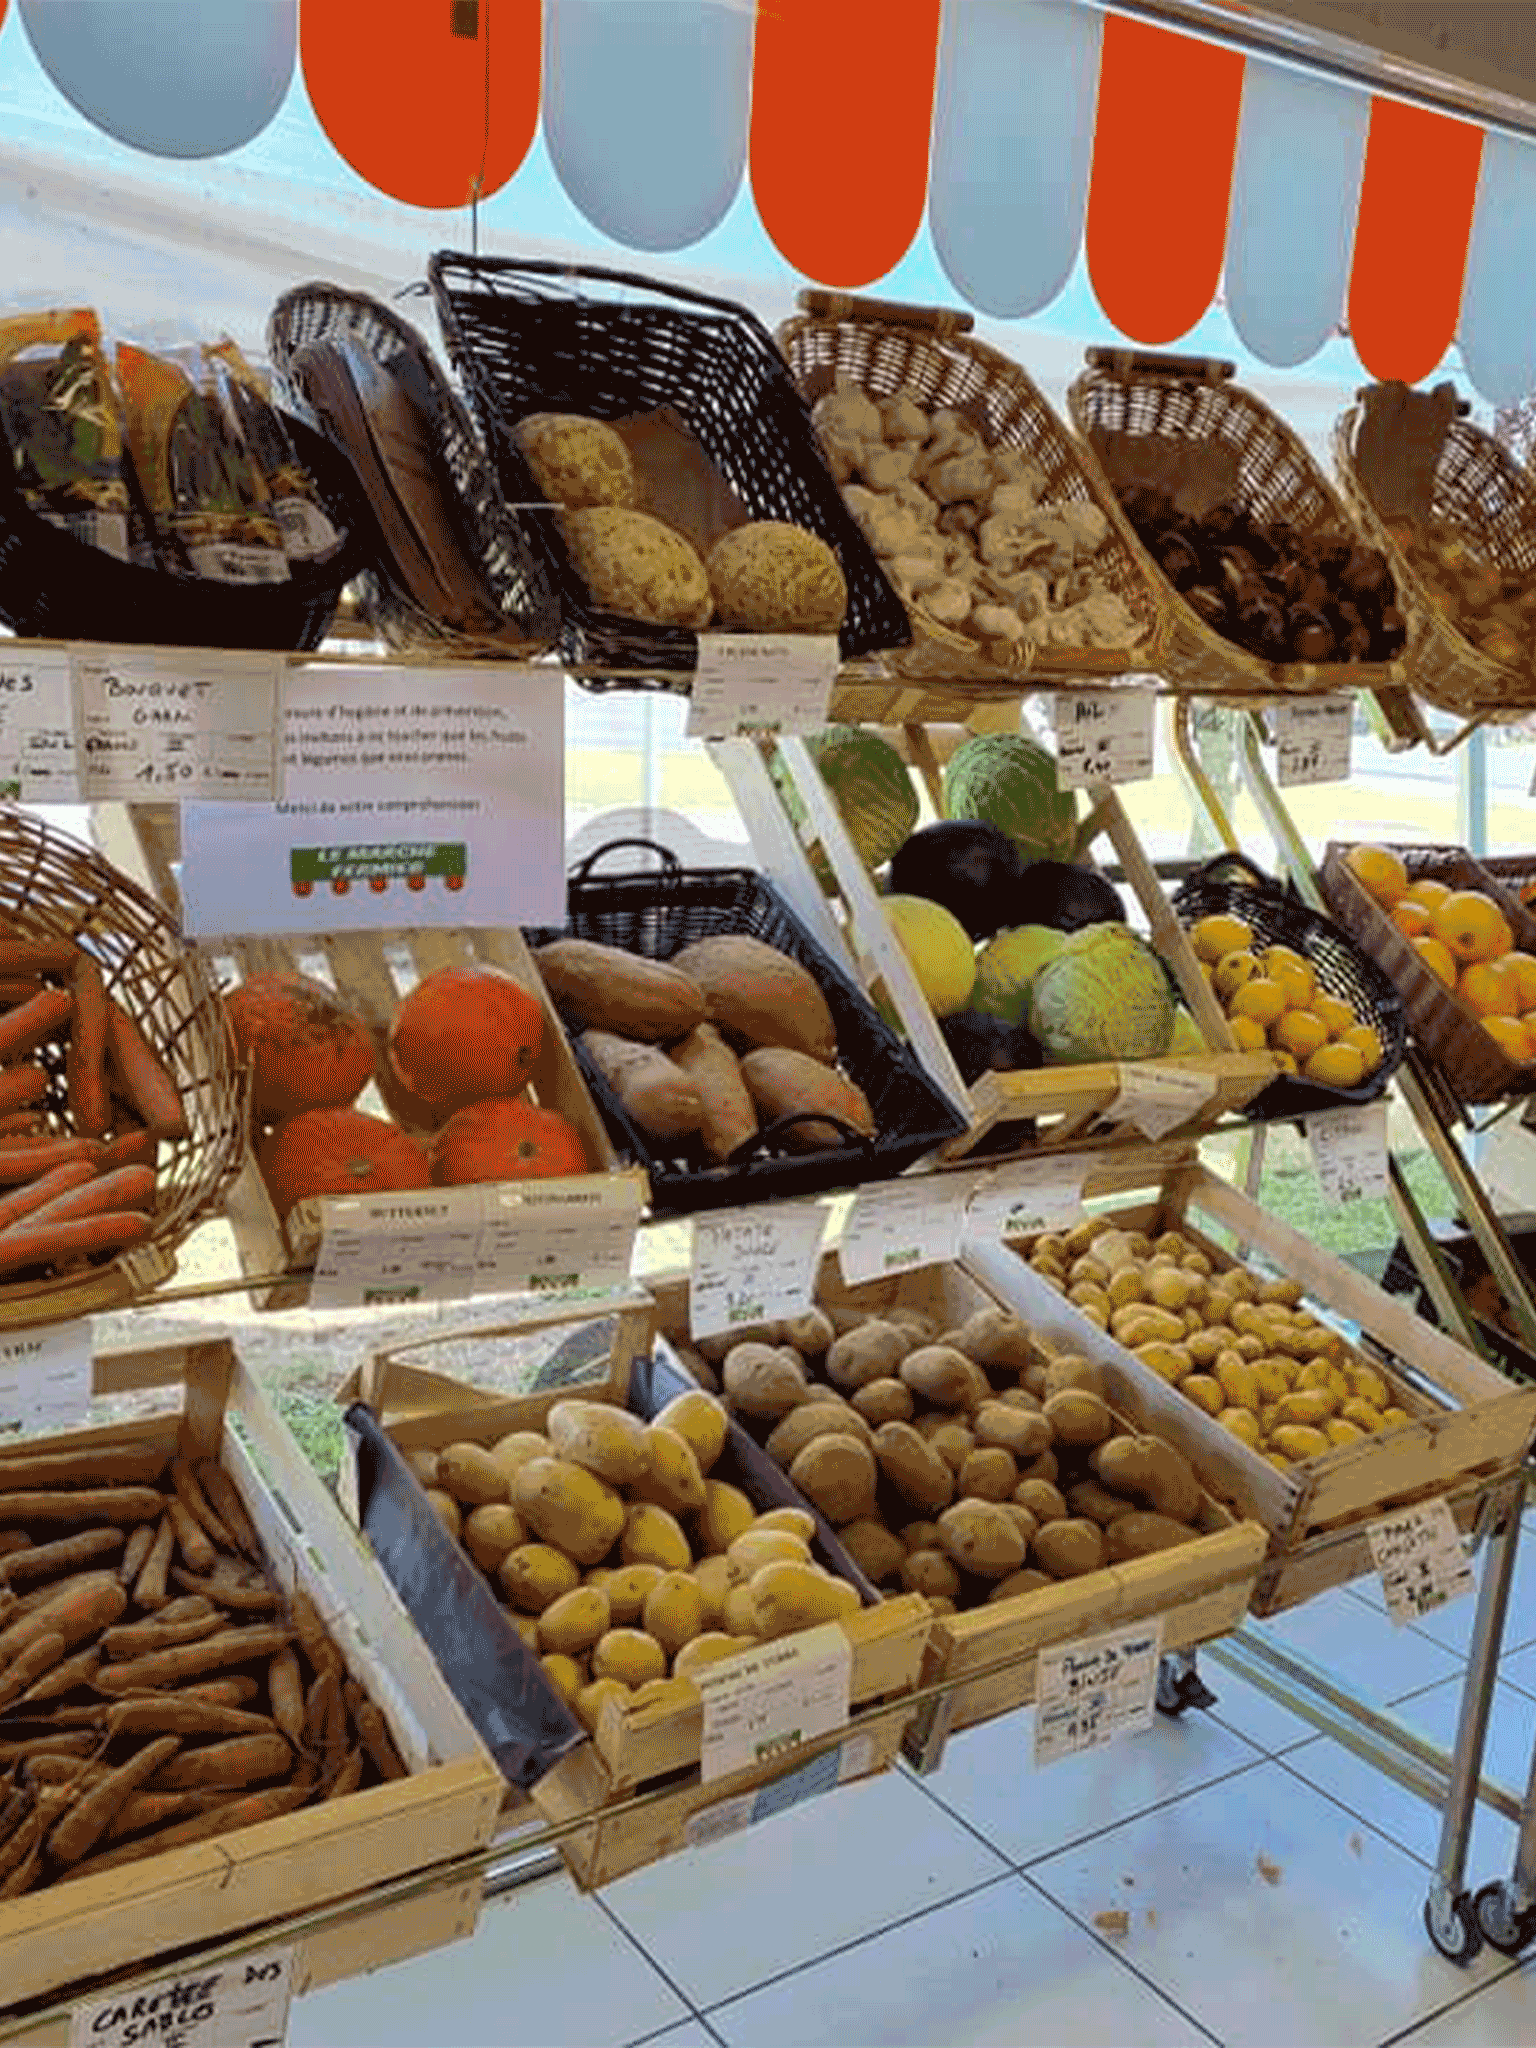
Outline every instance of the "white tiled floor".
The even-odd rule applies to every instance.
[[[937,1774],[921,1782],[900,1773],[843,1789],[710,1847],[671,1858],[587,1898],[558,1877],[487,1904],[474,1938],[298,2001],[289,2027],[293,2048],[562,2048],[565,2043],[658,2048],[962,2048],[962,2044],[1143,2048],[1212,2043],[1232,2048],[1536,2048],[1536,1957],[1522,1966],[1487,1950],[1465,1971],[1434,1953],[1420,1920],[1438,1836],[1438,1815],[1208,1656],[1201,1668],[1219,1703],[1105,1752],[1033,1774],[1027,1712],[955,1737]],[[1449,1612],[1401,1631],[1363,1594],[1336,1592],[1267,1627],[1442,1744],[1449,1743],[1459,1703],[1462,1621]],[[1536,1733],[1536,1575],[1518,1579],[1510,1640],[1531,1645],[1507,1659],[1495,1701],[1485,1771],[1521,1791]],[[1509,1874],[1510,1825],[1483,1812],[1473,1838],[1469,1885]],[[1536,1562],[1536,1529],[1527,1528],[1526,1567]]]

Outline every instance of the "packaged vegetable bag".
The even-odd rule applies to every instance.
[[[151,559],[148,533],[125,460],[123,421],[94,310],[74,309],[23,313],[0,321],[0,421],[18,487],[29,510],[80,540],[123,561]]]

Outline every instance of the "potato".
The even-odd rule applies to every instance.
[[[991,1396],[991,1388],[984,1371],[954,1346],[936,1344],[921,1347],[909,1353],[901,1362],[898,1376],[915,1394],[937,1407],[952,1410],[972,1410]]]
[[[919,1549],[940,1547],[937,1524],[928,1520],[918,1520],[903,1525],[899,1532],[905,1548],[909,1553]]]
[[[723,1659],[740,1655],[744,1647],[742,1638],[717,1630],[706,1630],[690,1638],[674,1655],[672,1669],[673,1678],[692,1679],[696,1673]]]
[[[921,1431],[930,1447],[957,1475],[975,1445],[974,1433],[962,1423],[946,1419],[940,1414],[931,1430]]]
[[[784,1322],[781,1333],[782,1341],[791,1346],[804,1357],[818,1357],[824,1355],[835,1340],[836,1333],[830,1318],[821,1309],[813,1308],[804,1314]]]
[[[1000,1308],[989,1306],[976,1311],[943,1340],[991,1375],[1016,1379],[1037,1359],[1038,1353],[1029,1325],[1019,1317]]]
[[[490,1454],[506,1475],[509,1489],[522,1467],[533,1459],[552,1455],[552,1448],[548,1438],[538,1431],[517,1430],[506,1434],[491,1446]]]
[[[1169,1384],[1176,1385],[1193,1370],[1194,1361],[1185,1346],[1168,1344],[1160,1340],[1154,1340],[1136,1347],[1136,1356],[1152,1371]]]
[[[1310,1458],[1326,1454],[1332,1447],[1325,1433],[1317,1428],[1300,1425],[1282,1425],[1275,1429],[1272,1436],[1273,1447],[1295,1462],[1303,1462]]]
[[[1263,1398],[1252,1363],[1229,1349],[1217,1358],[1212,1373],[1226,1397],[1226,1406],[1246,1408],[1256,1413]]]
[[[996,1503],[1004,1513],[1008,1515],[1023,1536],[1027,1544],[1034,1536],[1039,1526],[1037,1519],[1026,1507],[1010,1498]]]
[[[1170,1342],[1180,1342],[1188,1333],[1183,1317],[1151,1304],[1134,1304],[1112,1312],[1109,1329],[1116,1340],[1130,1349],[1143,1342],[1159,1339]]]
[[[933,1317],[909,1304],[900,1304],[886,1311],[882,1319],[907,1333],[912,1339],[914,1346],[934,1341],[938,1333],[938,1325]]]
[[[456,1542],[460,1539],[462,1531],[462,1516],[459,1504],[452,1494],[438,1488],[427,1489],[426,1497],[438,1519],[447,1532]]]
[[[613,1546],[625,1524],[625,1505],[613,1489],[583,1467],[553,1457],[532,1459],[520,1469],[514,1482],[514,1504],[527,1526],[540,1538],[561,1548],[579,1565],[597,1564]]]
[[[756,1516],[753,1527],[759,1530],[783,1530],[800,1537],[807,1546],[814,1542],[818,1527],[815,1515],[803,1507],[783,1506],[764,1511]]]
[[[988,1400],[981,1403],[972,1415],[970,1425],[980,1447],[998,1446],[1018,1457],[1028,1459],[1051,1447],[1053,1439],[1052,1429],[1043,1412],[1032,1411],[998,1400]]]
[[[871,1582],[877,1585],[898,1577],[907,1554],[905,1542],[889,1530],[884,1523],[872,1517],[865,1517],[846,1524],[839,1532],[839,1538],[850,1556]]]
[[[1110,1562],[1118,1562],[1170,1548],[1195,1540],[1199,1532],[1172,1517],[1156,1512],[1135,1511],[1115,1519],[1105,1531],[1106,1556]]]
[[[644,1477],[650,1465],[646,1426],[640,1418],[612,1404],[566,1398],[552,1405],[546,1418],[546,1430],[557,1456],[586,1469],[613,1487],[624,1487]]]
[[[703,1596],[697,1583],[686,1571],[663,1575],[646,1598],[641,1625],[661,1646],[669,1661],[703,1629]]]
[[[745,1343],[736,1345],[724,1360],[722,1375],[726,1394],[737,1409],[752,1418],[776,1420],[806,1399],[809,1389],[798,1355],[757,1343]]]
[[[1278,1401],[1276,1418],[1277,1422],[1321,1426],[1340,1409],[1339,1398],[1327,1388],[1285,1393]]]
[[[722,1617],[722,1626],[725,1631],[738,1638],[744,1637],[756,1640],[758,1636],[756,1612],[749,1582],[731,1586],[726,1596]]]
[[[626,1564],[655,1564],[665,1572],[686,1572],[693,1562],[692,1551],[678,1520],[665,1509],[649,1503],[637,1503],[629,1508],[623,1520],[620,1541],[621,1554]]]
[[[751,1526],[757,1516],[754,1505],[747,1495],[734,1485],[709,1478],[705,1483],[706,1495],[705,1504],[694,1520],[701,1549],[705,1554],[724,1554],[733,1538]]]
[[[995,1397],[1002,1406],[1037,1415],[1042,1412],[1042,1399],[1020,1384],[1002,1389]]]
[[[895,1375],[904,1359],[915,1348],[911,1334],[894,1323],[875,1318],[862,1326],[837,1338],[826,1352],[825,1369],[828,1380],[836,1387],[850,1394],[871,1381]]]
[[[1034,1478],[1042,1479],[1053,1485],[1058,1482],[1060,1475],[1059,1459],[1055,1451],[1051,1450],[1042,1453],[1034,1459],[1019,1462],[1021,1481]]]
[[[1039,1566],[1057,1579],[1079,1576],[1098,1569],[1104,1564],[1107,1554],[1105,1533],[1096,1522],[1085,1517],[1049,1523],[1039,1530],[1032,1544],[1032,1553]]]
[[[509,1492],[507,1475],[495,1458],[481,1445],[466,1441],[449,1444],[439,1452],[437,1486],[462,1503],[471,1506],[508,1501]]]
[[[811,1552],[807,1541],[797,1533],[785,1530],[765,1529],[756,1524],[731,1542],[725,1555],[732,1583],[747,1583],[764,1564],[785,1559],[807,1563],[811,1561]]]
[[[464,1519],[461,1540],[476,1563],[487,1572],[494,1572],[504,1556],[528,1540],[528,1533],[518,1513],[506,1503],[489,1503],[476,1508]]]
[[[897,1378],[885,1377],[865,1383],[851,1397],[851,1405],[874,1429],[889,1421],[909,1421],[916,1405],[911,1390]]]
[[[769,1639],[859,1613],[862,1604],[856,1588],[814,1568],[789,1561],[769,1564],[755,1575],[749,1586],[759,1636]]]
[[[1102,1442],[1110,1436],[1115,1426],[1113,1415],[1101,1397],[1085,1389],[1070,1388],[1049,1396],[1044,1405],[1043,1413],[1057,1443],[1073,1446],[1091,1446]]]
[[[544,1654],[540,1659],[541,1668],[557,1692],[569,1703],[574,1703],[586,1683],[585,1675],[580,1664],[567,1653]]]
[[[1029,1546],[1025,1537],[1013,1519],[994,1504],[981,1501],[959,1501],[938,1517],[941,1544],[949,1559],[961,1569],[981,1578],[1001,1579],[1022,1566]]]
[[[636,1687],[666,1675],[666,1656],[660,1644],[649,1633],[633,1628],[615,1628],[608,1631],[596,1642],[591,1654],[591,1666],[594,1678],[613,1678],[630,1687]]]
[[[546,1543],[530,1543],[518,1547],[503,1558],[496,1572],[497,1581],[512,1604],[528,1613],[539,1614],[556,1600],[580,1586],[579,1567],[562,1551]]]
[[[1043,1383],[1039,1391],[1042,1401],[1054,1394],[1076,1387],[1103,1395],[1103,1371],[1098,1364],[1075,1354],[1059,1354],[1047,1362],[1043,1370]]]
[[[1152,1435],[1121,1437],[1098,1447],[1089,1461],[1099,1480],[1114,1493],[1131,1495],[1152,1510],[1182,1522],[1192,1522],[1199,1514],[1202,1501],[1201,1489],[1189,1462],[1179,1451]]]
[[[686,1441],[694,1453],[701,1475],[707,1476],[721,1454],[728,1436],[729,1418],[723,1405],[701,1390],[691,1390],[675,1397],[655,1416],[653,1426],[672,1430]]]
[[[1150,1288],[1140,1269],[1135,1267],[1122,1267],[1111,1275],[1107,1285],[1106,1296],[1112,1310],[1144,1302],[1150,1298]],[[1163,1306],[1174,1306],[1170,1302]]]
[[[603,1704],[609,1697],[625,1703],[631,1698],[630,1688],[617,1679],[605,1678],[593,1681],[580,1689],[573,1703],[578,1717],[591,1732],[595,1732]]]
[[[938,1597],[956,1598],[961,1590],[961,1577],[953,1562],[941,1547],[909,1550],[901,1568],[901,1578],[904,1591],[919,1593],[931,1598]]]
[[[536,1617],[504,1605],[500,1610],[514,1627],[523,1645],[536,1654],[538,1650],[538,1625]]]
[[[661,1506],[677,1516],[691,1514],[703,1506],[705,1498],[705,1482],[691,1445],[676,1430],[653,1424],[644,1433],[648,1458],[648,1471],[630,1488],[632,1498]]]
[[[1067,1514],[1067,1504],[1061,1492],[1054,1484],[1039,1478],[1028,1478],[1020,1481],[1015,1487],[1012,1497],[1014,1501],[1027,1508],[1035,1517],[1038,1524],[1065,1518]]]
[[[437,1451],[423,1449],[409,1451],[404,1454],[407,1463],[415,1477],[425,1490],[439,1489],[438,1473],[439,1459]]]
[[[1353,1422],[1366,1434],[1376,1434],[1381,1428],[1385,1411],[1377,1410],[1371,1403],[1359,1398],[1350,1398],[1341,1404],[1338,1412],[1343,1419]]]
[[[848,1436],[867,1444],[871,1437],[870,1425],[852,1408],[838,1399],[814,1397],[788,1413],[769,1434],[764,1447],[774,1462],[786,1469],[805,1446],[820,1436],[833,1435]]]
[[[685,1712],[698,1706],[699,1696],[697,1687],[690,1681],[669,1676],[646,1681],[634,1690],[631,1696],[631,1704],[636,1708],[660,1709],[668,1713]]]
[[[948,1506],[954,1497],[955,1474],[939,1453],[910,1425],[896,1421],[885,1423],[875,1433],[874,1448],[881,1472],[902,1498],[924,1513],[933,1514]]]
[[[540,1649],[548,1653],[561,1653],[575,1657],[587,1651],[612,1624],[608,1596],[601,1588],[582,1586],[562,1595],[541,1612],[538,1623]]]
[[[967,1457],[957,1477],[956,1492],[960,1498],[973,1498],[1000,1503],[1009,1501],[1018,1482],[1017,1467],[1011,1454],[1001,1446],[978,1446]]]
[[[732,1331],[698,1339],[697,1348],[709,1363],[720,1367],[730,1351],[741,1342],[756,1342],[775,1348],[781,1340],[782,1326],[778,1321],[741,1327]]]
[[[789,1468],[790,1481],[830,1521],[837,1526],[873,1513],[878,1470],[872,1450],[852,1437],[837,1435],[816,1438],[799,1453]]]
[[[727,1596],[733,1585],[727,1558],[724,1554],[715,1554],[700,1559],[694,1566],[692,1574],[700,1589],[702,1608],[702,1625],[707,1630],[716,1628],[721,1624]]]
[[[588,1577],[588,1585],[599,1586],[608,1599],[611,1623],[616,1626],[629,1626],[638,1622],[648,1595],[663,1574],[660,1566],[652,1563],[628,1564]]]
[[[696,1384],[697,1388],[713,1396],[721,1392],[718,1372],[700,1352],[677,1336],[669,1336],[669,1342],[678,1361]]]
[[[1066,1502],[1071,1517],[1088,1519],[1106,1526],[1120,1516],[1134,1510],[1134,1502],[1111,1492],[1098,1479],[1088,1479],[1070,1486],[1067,1491]]]
[[[986,1604],[995,1604],[1003,1600],[1025,1596],[1048,1588],[1055,1583],[1046,1573],[1030,1568],[1025,1568],[1010,1574],[990,1587],[986,1597]]]
[[[1201,1374],[1192,1374],[1181,1383],[1180,1391],[1206,1413],[1213,1416],[1219,1413],[1226,1404],[1225,1391],[1214,1377]]]

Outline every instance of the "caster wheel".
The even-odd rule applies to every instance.
[[[1192,1707],[1207,1710],[1215,1705],[1217,1697],[1205,1684],[1192,1664],[1183,1664],[1165,1656],[1159,1663],[1154,1702],[1161,1713],[1176,1718]]]
[[[1529,1907],[1522,1913],[1513,1912],[1510,1901],[1510,1887],[1506,1882],[1496,1881],[1481,1888],[1472,1896],[1472,1908],[1478,1929],[1488,1945],[1506,1955],[1518,1955],[1536,1936],[1536,1907]]]
[[[1426,1901],[1423,1914],[1426,1931],[1432,1944],[1443,1957],[1460,1966],[1468,1966],[1481,1949],[1483,1937],[1467,1894],[1463,1892],[1447,1899],[1443,1894],[1434,1894]]]

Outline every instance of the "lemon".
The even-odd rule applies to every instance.
[[[1311,1009],[1295,1008],[1286,1011],[1273,1025],[1270,1036],[1273,1047],[1291,1055],[1298,1062],[1308,1059],[1328,1042],[1329,1034],[1327,1025]]]
[[[1282,1075],[1293,1076],[1299,1073],[1298,1062],[1290,1052],[1279,1048],[1274,1053],[1274,1057],[1279,1070]]]
[[[1288,1007],[1304,1009],[1311,1005],[1316,988],[1315,974],[1310,962],[1291,948],[1277,945],[1269,948],[1261,955],[1264,973],[1285,988]]]
[[[1359,1050],[1364,1060],[1364,1074],[1369,1075],[1380,1065],[1383,1057],[1383,1048],[1378,1034],[1370,1025],[1358,1024],[1340,1036],[1338,1043],[1343,1046],[1353,1047]]]
[[[1329,1036],[1337,1038],[1353,1027],[1357,1021],[1355,1013],[1348,1003],[1329,994],[1318,994],[1310,1006],[1315,1015],[1322,1021]]]
[[[1211,914],[1198,920],[1190,932],[1191,943],[1198,958],[1213,964],[1229,953],[1251,948],[1253,937],[1252,929],[1243,921],[1231,914]]]
[[[1366,1072],[1365,1056],[1359,1047],[1339,1040],[1325,1045],[1302,1063],[1302,1073],[1306,1078],[1324,1085],[1340,1088],[1353,1088],[1361,1082]]]
[[[1235,1015],[1228,1020],[1235,1043],[1240,1051],[1261,1052],[1268,1049],[1265,1028],[1249,1016]]]
[[[1230,1014],[1235,1017],[1248,1017],[1265,1027],[1275,1024],[1286,1010],[1285,992],[1280,984],[1263,975],[1246,979],[1237,989],[1230,999]]]
[[[974,944],[956,918],[944,907],[925,898],[907,895],[884,897],[882,907],[924,995],[937,1017],[947,1016],[965,1007],[977,979]]]
[[[1250,951],[1236,949],[1222,955],[1212,971],[1211,984],[1216,994],[1224,1001],[1229,1000],[1246,981],[1260,972],[1258,957]]]
[[[1379,904],[1388,909],[1405,894],[1408,888],[1408,876],[1401,858],[1387,848],[1366,844],[1351,846],[1345,854],[1346,862],[1361,885]]]

